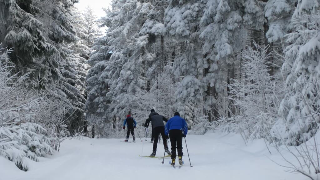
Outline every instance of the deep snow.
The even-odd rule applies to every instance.
[[[257,140],[246,145],[239,135],[231,134],[225,135],[214,133],[203,135],[191,135],[187,136],[187,143],[193,168],[190,166],[184,140],[183,139],[184,153],[184,166],[180,169],[174,169],[168,164],[170,159],[166,157],[164,165],[161,159],[155,158],[141,157],[138,155],[147,155],[151,154],[152,148],[152,144],[148,141],[137,139],[136,143],[127,143],[120,139],[92,139],[86,138],[65,140],[62,144],[60,151],[47,158],[41,158],[40,162],[29,161],[29,171],[25,172],[20,170],[11,162],[0,156],[0,179],[3,180],[127,180],[131,179],[144,180],[169,180],[173,179],[194,180],[269,180],[307,180],[308,178],[296,173],[290,173],[284,168],[274,163],[270,159],[279,163],[284,163],[281,157],[274,149],[271,156],[262,140]],[[158,144],[157,156],[163,156],[163,144]]]

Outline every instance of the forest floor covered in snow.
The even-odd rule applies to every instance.
[[[87,138],[69,139],[62,142],[60,152],[57,152],[52,156],[45,158],[41,158],[40,162],[29,161],[29,171],[25,172],[20,170],[11,162],[0,156],[0,179],[3,180],[127,180],[131,179],[142,180],[169,180],[173,179],[190,180],[202,179],[209,180],[307,180],[308,178],[299,174],[286,171],[287,169],[276,164],[275,162],[286,165],[280,154],[275,149],[270,148],[272,154],[271,156],[263,140],[257,140],[246,145],[240,135],[228,134],[209,133],[205,135],[191,135],[187,136],[187,144],[191,160],[192,167],[190,167],[184,139],[183,141],[184,153],[183,159],[185,163],[182,168],[172,168],[169,164],[170,158],[165,158],[164,165],[161,158],[140,157],[139,155],[150,155],[152,151],[152,145],[149,137],[146,142],[144,137],[141,141],[138,137],[135,143],[129,142],[130,143],[123,142],[123,139],[91,139]],[[164,152],[162,143],[158,145],[157,157],[162,157]],[[289,153],[284,152],[284,155],[289,155]]]

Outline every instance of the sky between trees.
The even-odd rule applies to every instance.
[[[83,10],[88,6],[90,6],[93,10],[96,16],[99,18],[105,15],[105,11],[104,13],[103,8],[107,8],[110,7],[111,1],[112,0],[79,0],[79,3],[76,3],[75,5],[79,10]]]

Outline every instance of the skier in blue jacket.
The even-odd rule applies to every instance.
[[[133,142],[135,142],[134,128],[136,128],[136,122],[130,114],[128,114],[126,119],[124,121],[123,125],[123,129],[125,129],[125,125],[127,124],[127,133],[126,140],[124,141],[128,142],[129,137],[130,133],[130,131],[133,137]]]
[[[173,117],[166,123],[165,130],[165,134],[167,137],[168,133],[170,138],[171,144],[171,153],[172,165],[176,164],[175,163],[176,155],[176,149],[178,150],[179,164],[182,165],[182,154],[183,156],[182,147],[182,137],[186,137],[188,130],[188,126],[186,122],[183,118],[181,118],[179,113],[177,112],[175,112]]]

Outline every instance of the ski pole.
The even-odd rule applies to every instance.
[[[146,133],[145,138],[147,138],[148,132],[147,131],[147,127],[145,127],[145,135]]]
[[[162,164],[164,164],[165,152],[164,153]]]
[[[141,154],[143,154],[144,144],[143,140],[142,142],[142,147]]]
[[[126,131],[127,130],[123,129],[124,131],[125,137],[127,140],[126,135]]]
[[[164,149],[164,154],[162,164],[164,164],[164,161],[166,149]],[[168,148],[168,144],[167,139],[166,137],[164,141],[166,141],[167,145]]]
[[[138,137],[140,138],[141,142],[142,142],[141,136],[140,135],[140,131],[137,130]]]
[[[194,167],[191,165],[191,162],[188,150],[187,146],[186,137],[184,137],[187,151],[190,165],[190,167]]]
[[[147,127],[145,127],[145,141],[147,141],[148,131]]]

